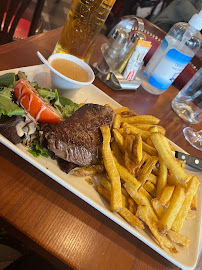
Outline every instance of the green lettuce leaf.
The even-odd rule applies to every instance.
[[[12,101],[12,99],[11,92],[9,88],[5,88],[2,90],[0,90],[0,118],[2,114],[3,115],[6,115],[10,117],[14,115],[23,115],[24,113],[24,109],[20,107]]]
[[[40,88],[38,89],[37,90],[37,91],[41,97],[46,98],[49,102],[53,101],[53,102],[57,99],[58,95],[57,90],[53,90],[46,88]]]
[[[58,92],[56,89],[52,90],[47,88],[39,88],[37,90],[40,96],[47,99],[51,104],[53,106],[60,111],[63,117],[66,118],[72,115],[78,108],[78,104],[75,103],[69,99],[64,97],[59,97]]]
[[[76,103],[75,103],[69,99],[64,97],[59,97],[57,103],[56,101],[54,106],[58,108],[62,114],[64,118],[66,118],[72,115],[79,107],[80,106]]]
[[[41,155],[45,157],[48,157],[48,150],[41,147],[40,142],[38,141],[33,141],[35,142],[31,143],[30,148],[28,151],[30,153],[35,157],[39,157]]]
[[[15,73],[7,73],[0,76],[0,87],[12,87],[14,86],[16,81],[15,78]]]

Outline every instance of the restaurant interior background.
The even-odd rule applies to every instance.
[[[0,270],[25,269],[51,269],[57,269],[51,265],[47,262],[41,258],[29,251],[27,251],[25,247],[15,239],[9,237],[4,229],[0,227]],[[45,32],[63,26],[66,19],[67,14],[70,8],[71,0],[46,0],[42,12],[42,26],[40,30],[41,32]],[[145,0],[140,0],[136,2],[140,2],[145,3],[141,6],[134,6],[134,10],[135,14],[139,16],[144,18],[148,16],[152,10],[155,1]],[[27,260],[29,264],[24,266],[26,268],[18,268],[17,262],[13,267],[11,263],[17,261],[25,254],[26,259],[25,262],[27,264]],[[161,3],[156,7],[154,15],[158,13],[162,5],[162,0]],[[107,31],[106,26],[102,30],[104,34]],[[109,26],[113,22],[109,20]],[[6,239],[9,241],[6,244]],[[15,248],[17,244],[19,247]]]
[[[71,0],[46,0],[42,11],[42,19],[43,21],[41,30],[45,32],[63,26],[66,19],[67,14],[69,10],[71,2]],[[137,3],[133,5],[134,7],[134,12],[139,16],[144,18],[148,16],[152,10],[153,7],[156,2],[160,2],[158,6],[155,9],[154,15],[158,13],[161,8],[163,1],[147,0],[141,0],[137,1],[132,1]],[[105,29],[106,28],[102,29],[104,31]],[[164,2],[168,2],[170,1],[166,1]],[[35,1],[32,2],[36,2],[36,0]]]
[[[46,0],[42,11],[42,27],[41,31],[45,32],[50,30],[55,29],[64,25],[70,6],[71,2],[71,0]],[[155,1],[149,0],[140,0],[138,1],[132,1],[138,3],[133,5],[134,7],[134,13],[139,16],[144,18],[148,16],[150,13],[154,5]],[[160,2],[158,6],[156,7],[154,15],[158,13],[162,5],[162,1],[157,1],[155,2]],[[125,7],[120,7],[117,3],[117,9],[125,9]],[[104,26],[102,30],[104,33],[106,29],[106,26]],[[124,11],[123,10],[119,12],[121,12],[123,15]],[[36,0],[35,1],[32,2],[36,2]]]
[[[71,2],[71,0],[46,0],[42,11],[42,31],[45,32],[63,26],[66,19],[67,14],[69,10]]]

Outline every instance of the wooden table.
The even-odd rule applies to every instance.
[[[11,231],[27,245],[46,257],[60,268],[65,269],[73,268],[86,270],[97,269],[151,270],[152,269],[158,270],[179,269],[112,221],[47,176],[1,144],[0,149],[0,211],[1,219]],[[167,129],[167,137],[193,155],[201,157],[201,152],[193,148],[183,137],[182,129],[187,126],[192,126],[180,119],[171,108],[171,102],[178,90],[171,86],[163,95],[155,96],[148,93],[140,87],[137,91],[113,91],[103,84],[100,80],[96,79],[94,84],[121,104],[134,110],[139,114],[151,114],[161,119],[161,125]],[[47,58],[52,52],[60,33],[61,29],[52,31],[31,37],[26,40],[11,43],[0,47],[0,70],[40,64],[40,61],[36,55],[37,49]],[[98,43],[97,45],[91,62],[95,61],[100,53]],[[202,128],[202,124],[193,126],[198,130]],[[98,38],[99,45],[102,39]]]

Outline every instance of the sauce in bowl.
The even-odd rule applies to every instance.
[[[90,79],[89,78],[88,72],[79,65],[73,61],[62,58],[57,58],[52,60],[51,65],[52,67],[63,75],[73,80],[81,82],[86,82]]]

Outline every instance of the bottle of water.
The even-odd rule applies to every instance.
[[[200,31],[202,28],[202,9],[199,14],[195,14],[188,23],[183,23],[181,22],[176,24],[171,28],[158,48],[148,63],[146,67],[143,72],[143,78],[141,86],[149,92],[158,95],[163,93],[169,87],[182,71],[194,56],[201,45],[202,41]]]

